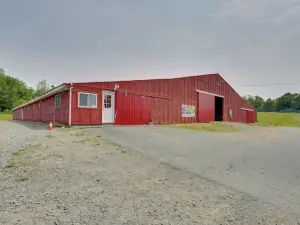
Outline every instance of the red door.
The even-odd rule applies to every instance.
[[[246,111],[247,123],[254,123],[255,122],[254,118],[254,114],[253,111],[248,110]]]
[[[149,97],[130,94],[120,93],[122,92],[116,92],[117,94],[116,109],[116,119],[115,124],[118,125],[138,125],[147,124],[151,121],[150,106],[150,99]]]
[[[215,96],[203,93],[198,93],[198,115],[198,121],[201,122],[208,122],[215,121]]]

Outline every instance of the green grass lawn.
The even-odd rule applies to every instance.
[[[237,128],[231,125],[218,123],[194,123],[192,124],[180,124],[170,125],[170,127],[185,129],[192,130],[206,131],[213,132],[221,132],[223,133],[234,132],[238,130]]]
[[[12,114],[10,113],[1,113],[0,111],[0,120],[12,120]]]
[[[300,127],[300,114],[292,113],[284,113],[266,112],[258,112],[258,124],[265,125],[272,125],[283,126],[296,127]]]

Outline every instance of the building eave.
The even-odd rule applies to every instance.
[[[12,109],[12,111],[14,111],[18,109],[29,105],[42,100],[56,94],[61,92],[65,90],[68,90],[68,85],[64,83],[65,84],[62,84],[52,89],[47,92],[46,92],[42,95],[29,101],[28,102],[18,106]]]

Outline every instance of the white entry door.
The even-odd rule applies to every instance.
[[[102,94],[102,123],[114,123],[115,121],[114,109],[115,107],[115,94],[116,93],[112,92],[103,91]]]

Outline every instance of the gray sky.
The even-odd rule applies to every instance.
[[[300,92],[300,0],[153,0],[25,0],[0,0],[0,65],[11,75],[21,79],[33,86],[44,77],[49,83],[58,85],[63,82],[76,81],[92,81],[186,76],[198,74],[219,72],[240,94],[256,94],[266,97],[276,97],[286,92]],[[266,87],[258,87],[240,86],[246,84],[270,84],[283,82],[299,82],[298,84]]]

